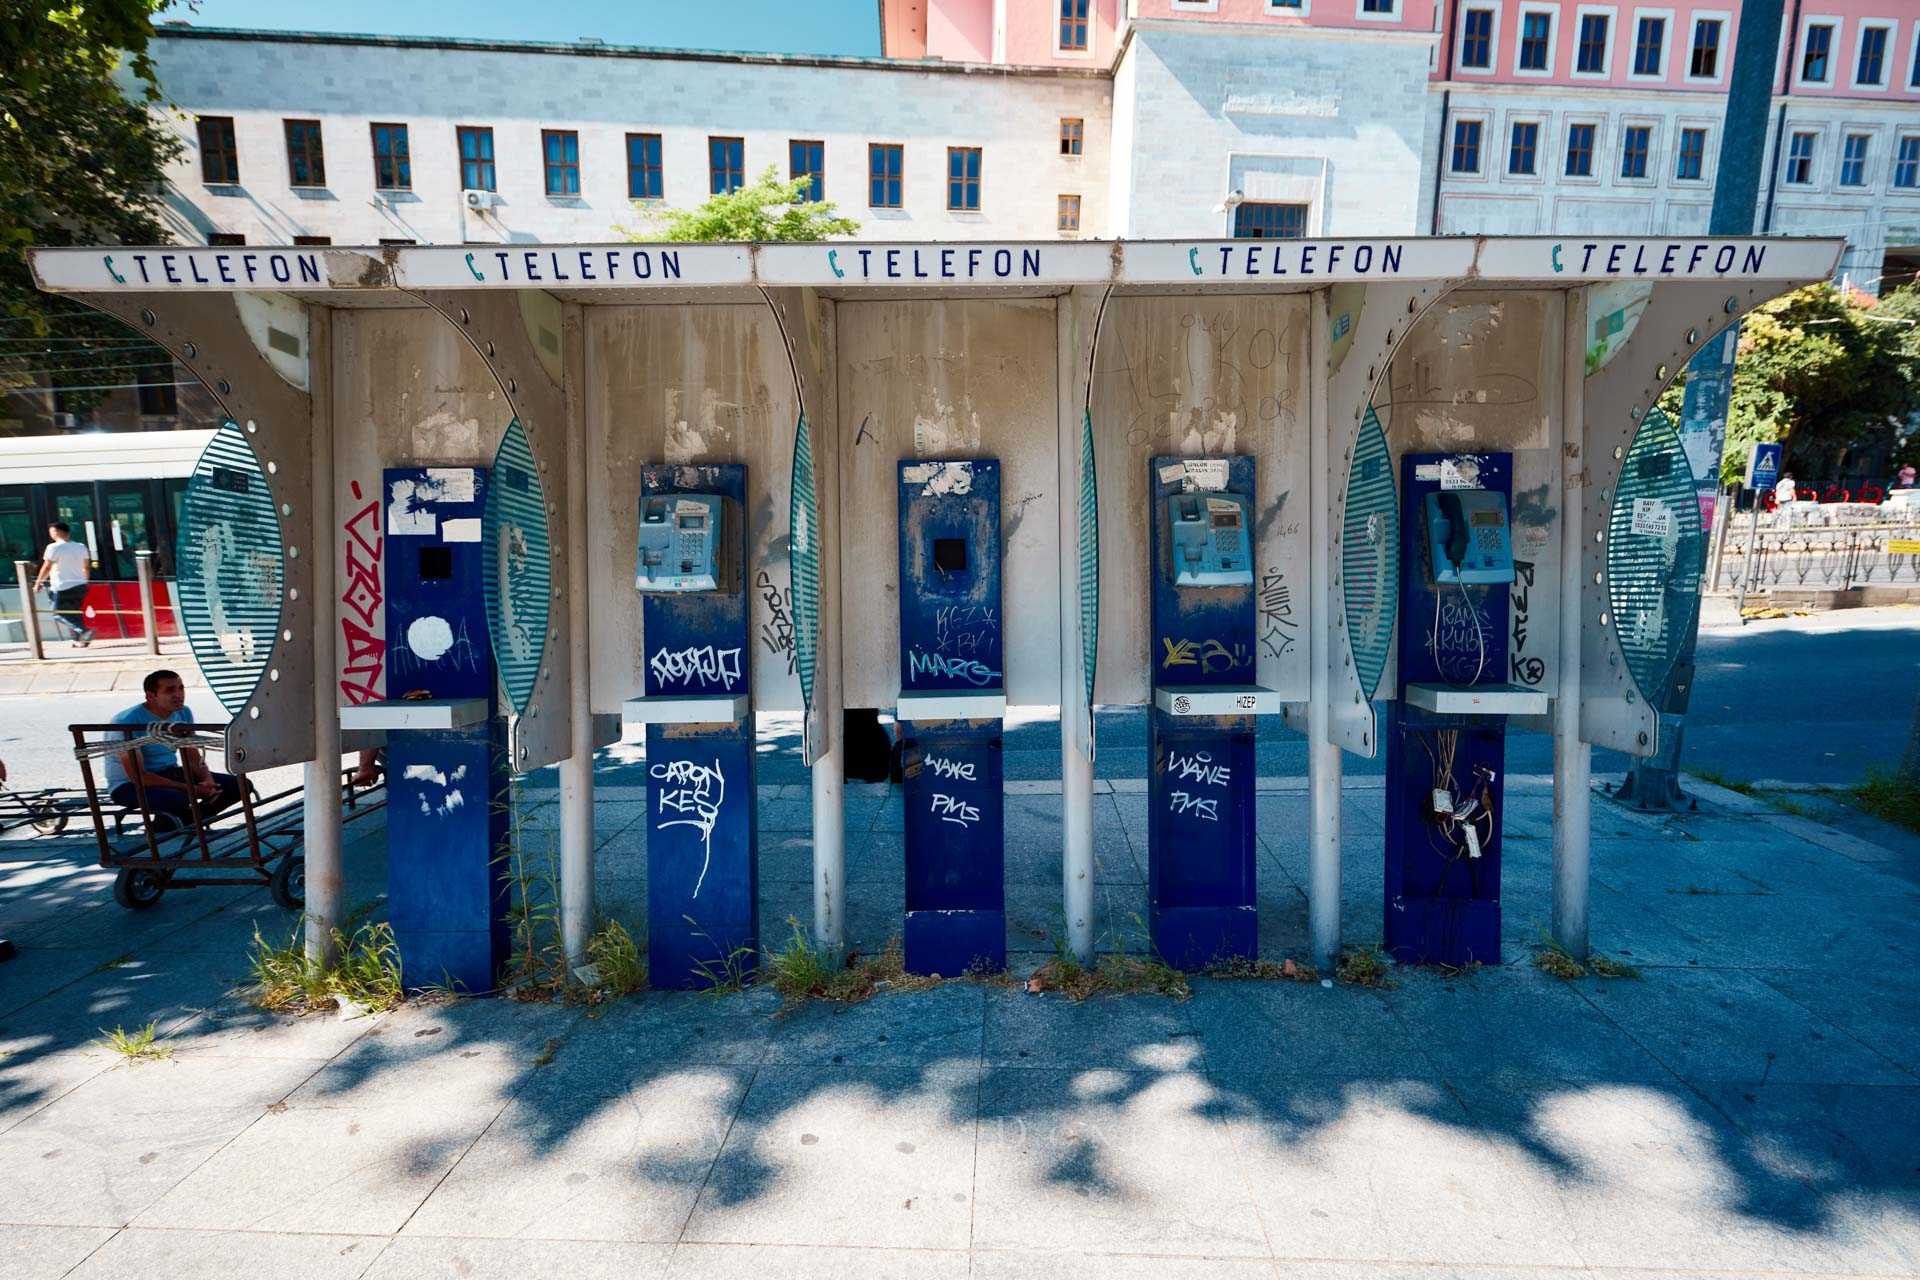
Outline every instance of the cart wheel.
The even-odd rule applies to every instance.
[[[124,908],[137,911],[151,908],[158,903],[165,889],[165,875],[148,868],[130,868],[121,869],[114,882],[113,893],[116,901]]]
[[[44,835],[51,836],[60,834],[67,827],[68,815],[60,810],[40,810],[30,821],[35,830]]]
[[[284,910],[298,911],[304,908],[304,860],[301,856],[290,854],[283,856],[275,867],[269,882],[270,895],[275,903]]]

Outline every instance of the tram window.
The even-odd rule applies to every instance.
[[[0,562],[9,562],[20,559],[37,560],[39,552],[27,495],[23,493],[0,494]]]
[[[72,538],[88,546],[91,560],[98,566],[101,558],[100,533],[96,523],[96,511],[90,485],[88,491],[53,491],[50,495],[51,520],[69,524]]]
[[[109,489],[106,495],[106,507],[109,526],[106,540],[114,552],[112,576],[131,579],[137,575],[133,553],[138,550],[153,548],[144,481],[137,490],[123,490]],[[99,547],[95,552],[104,562],[107,558],[107,548]]]

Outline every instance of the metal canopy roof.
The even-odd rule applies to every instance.
[[[434,247],[174,246],[38,249],[30,254],[36,281],[46,291],[103,294],[169,294],[189,292],[279,292],[331,307],[407,305],[423,293],[494,288],[543,290],[565,300],[600,305],[755,302],[765,288],[807,287],[833,298],[1047,297],[1078,287],[1111,287],[1120,294],[1301,292],[1345,284],[1438,282],[1559,289],[1606,282],[1800,282],[1831,277],[1845,243],[1841,238],[1607,237],[1603,236],[1258,240],[715,244],[645,243],[438,246]]]

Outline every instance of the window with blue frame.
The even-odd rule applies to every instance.
[[[1088,49],[1089,13],[1090,0],[1059,0],[1059,19],[1058,36],[1060,49],[1064,51],[1084,51]]]
[[[789,145],[790,155],[790,177],[795,180],[806,179],[809,184],[802,194],[805,200],[817,202],[824,200],[824,142],[816,140],[792,140]]]
[[[1824,83],[1830,78],[1832,45],[1835,28],[1831,23],[1812,24],[1806,29],[1801,71],[1801,80],[1811,82]]]
[[[542,130],[542,143],[545,191],[549,197],[577,197],[580,193],[580,171],[578,134],[574,131]]]
[[[902,194],[903,146],[899,144],[869,144],[869,206],[876,208],[902,208]]]
[[[1679,135],[1675,178],[1682,181],[1697,181],[1703,179],[1707,131],[1703,128],[1681,128]]]
[[[1887,28],[1879,26],[1862,26],[1860,33],[1860,42],[1855,77],[1855,84],[1862,87],[1882,87],[1886,81],[1886,57],[1889,32]]]
[[[1540,126],[1537,122],[1515,122],[1512,126],[1510,141],[1508,173],[1512,175],[1531,176],[1537,173],[1537,151]]]
[[[1904,190],[1920,189],[1920,136],[1907,136],[1899,139],[1893,177],[1893,187]]]
[[[1816,141],[1816,135],[1808,130],[1793,133],[1789,141],[1789,149],[1785,167],[1784,182],[1794,185],[1811,185]]]
[[[1580,17],[1575,70],[1581,73],[1599,74],[1606,71],[1611,30],[1609,14],[1585,14]]]
[[[1483,126],[1482,122],[1473,120],[1460,120],[1455,122],[1450,168],[1453,173],[1476,174],[1480,171],[1480,150]]]
[[[709,136],[710,193],[721,194],[736,190],[745,184],[744,139],[737,137]]]
[[[1307,233],[1307,220],[1308,208],[1307,204],[1244,201],[1235,208],[1233,238],[1304,238]]]
[[[461,184],[463,190],[496,190],[493,130],[489,127],[458,127],[457,140],[461,166]]]
[[[1837,185],[1845,187],[1861,187],[1866,185],[1866,171],[1871,139],[1868,134],[1850,134],[1845,137]]]
[[[1651,126],[1641,125],[1629,125],[1623,130],[1621,177],[1628,179],[1645,179],[1648,175],[1648,163],[1651,139]]]
[[[954,211],[979,212],[981,205],[981,173],[982,153],[980,148],[949,147],[948,152],[949,162],[947,208]]]
[[[1460,64],[1463,68],[1478,69],[1490,69],[1492,64],[1492,41],[1495,10],[1482,8],[1469,8],[1464,12],[1460,51]]]
[[[1662,74],[1666,28],[1666,20],[1661,17],[1641,17],[1637,27],[1634,53],[1633,74],[1641,76],[1658,76]]]
[[[1573,123],[1568,126],[1568,137],[1565,167],[1565,175],[1571,177],[1593,177],[1593,164],[1596,140],[1597,126],[1592,123]]]
[[[1521,37],[1517,62],[1517,70],[1543,72],[1548,70],[1551,46],[1552,16],[1543,12],[1529,12],[1522,15]]]
[[[626,135],[629,199],[664,199],[664,190],[661,135],[648,133]]]

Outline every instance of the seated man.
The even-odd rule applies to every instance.
[[[193,812],[188,793],[194,797],[202,821],[239,801],[242,783],[234,775],[211,772],[198,750],[148,742],[128,751],[106,757],[106,778],[112,802],[137,810],[140,805],[140,787],[144,786],[147,809],[154,815],[156,832],[188,826]],[[146,700],[113,716],[111,722],[146,728],[155,724],[193,724],[194,716],[186,705],[183,680],[175,671],[161,669],[149,673],[142,682]]]

